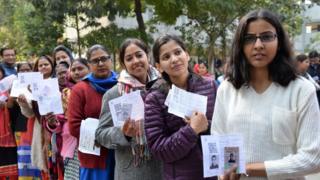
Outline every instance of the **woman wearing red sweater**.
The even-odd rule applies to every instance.
[[[104,93],[117,83],[115,72],[111,71],[112,67],[112,60],[107,50],[102,45],[94,45],[87,51],[87,58],[89,62],[91,73],[85,77],[83,81],[76,84],[73,88],[68,105],[68,109],[69,129],[71,134],[79,140],[80,134],[80,129],[81,121],[87,118],[99,118],[101,107],[102,97]],[[112,151],[101,146],[101,155],[99,156],[78,152],[80,163],[80,180],[91,179],[89,180],[102,179],[113,179],[114,163],[114,156]]]

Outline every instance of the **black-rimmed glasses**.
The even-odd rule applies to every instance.
[[[266,43],[274,41],[277,36],[278,35],[272,32],[265,32],[263,33],[262,33],[258,36],[257,36],[253,34],[249,34],[245,35],[244,39],[244,43],[247,44],[252,44],[256,43],[257,39],[259,38],[262,43]]]
[[[99,62],[105,63],[106,61],[111,60],[111,56],[101,56],[101,57],[90,60],[89,63],[96,65],[100,63]]]

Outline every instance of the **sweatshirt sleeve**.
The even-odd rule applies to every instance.
[[[96,140],[103,146],[108,148],[112,148],[114,149],[118,147],[119,146],[130,146],[130,144],[125,137],[120,128],[121,127],[114,127],[113,124],[112,118],[109,106],[109,101],[119,96],[117,89],[117,85],[110,90],[105,93],[103,97],[99,123],[95,136],[96,136]]]
[[[69,128],[70,134],[78,139],[79,139],[80,133],[80,131],[81,121],[85,119],[84,108],[86,101],[85,103],[85,98],[83,94],[82,93],[81,89],[79,86],[74,88],[73,87],[68,104],[68,112]]]
[[[281,159],[268,161],[264,162],[266,169],[267,175],[269,179],[284,179],[304,176],[308,174],[319,172],[320,168],[320,153],[319,149],[320,145],[320,116],[319,107],[315,91],[303,96],[300,104],[298,107],[298,120],[296,146],[297,151],[296,154],[291,154]]]
[[[193,130],[189,125],[184,126],[174,133],[168,136],[165,132],[165,123],[164,115],[162,111],[162,104],[160,104],[158,100],[165,97],[158,97],[155,90],[147,95],[145,103],[145,129],[148,145],[150,149],[152,154],[157,158],[163,161],[168,163],[176,161],[186,156],[197,144],[198,137]]]

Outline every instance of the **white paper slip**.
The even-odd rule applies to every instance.
[[[18,80],[14,80],[12,86],[10,94],[10,97],[18,97],[22,94],[27,98],[25,99],[31,100],[35,100],[32,95],[32,94],[28,89],[28,85],[26,84],[20,84]]]
[[[64,113],[62,105],[61,93],[56,93],[58,94],[48,96],[44,96],[40,95],[36,97],[36,100],[38,104],[39,110],[40,115],[45,115],[52,112],[54,114],[62,114]]]
[[[139,120],[144,119],[144,103],[139,91],[136,91],[129,93],[109,101],[109,106],[112,117],[113,122],[115,127],[120,127],[124,124],[125,120],[131,119],[132,120]]]
[[[42,79],[43,81],[43,75],[39,72],[27,72],[23,73],[18,73],[18,80],[20,84],[26,84],[31,85],[33,83],[39,83]]]
[[[9,76],[8,76],[4,78],[1,80],[0,81],[0,92],[4,92],[9,90],[11,88],[13,81],[17,79],[17,76],[15,75],[11,75]]]
[[[33,98],[36,98],[35,94],[38,92],[36,92],[38,88],[43,82],[43,75],[39,72],[27,72],[25,73],[18,73],[18,78],[19,84],[23,84],[29,86],[32,92]]]
[[[168,102],[168,112],[175,115],[180,117],[183,118],[186,116],[190,117],[191,116],[193,112],[198,111],[204,114],[206,114],[207,108],[207,97],[205,96],[189,92],[186,91],[173,85],[172,86],[172,87],[170,95]]]
[[[203,155],[203,169],[204,177],[209,177],[223,175],[225,171],[236,165],[237,165],[237,170],[236,170],[238,174],[245,173],[245,159],[243,143],[243,137],[240,135],[202,135],[201,138],[202,147]]]
[[[38,82],[33,82],[31,85],[31,89],[33,97],[36,98],[39,96],[54,96],[60,93],[59,88],[58,82],[57,78],[51,78],[49,79],[41,80]]]
[[[31,89],[33,98],[38,102],[39,107],[39,111],[41,115],[45,115],[50,112],[52,112],[55,114],[62,114],[63,112],[61,94],[59,90],[59,87],[57,78],[51,78],[49,79],[42,80],[39,82],[33,82],[31,85]]]
[[[82,153],[91,154],[95,155],[100,156],[100,147],[97,147],[95,144],[95,132],[99,124],[99,120],[98,119],[90,118],[85,119],[87,120],[82,120],[80,128],[80,130],[79,149]]]

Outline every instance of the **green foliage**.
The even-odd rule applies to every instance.
[[[210,63],[214,56],[221,56],[224,58],[227,56],[231,41],[230,37],[234,31],[237,25],[237,20],[250,11],[261,8],[269,9],[280,14],[282,18],[285,27],[291,36],[299,33],[302,21],[301,20],[300,13],[302,9],[298,4],[298,0],[288,0],[286,1],[280,0],[226,0],[222,1],[218,0],[177,0],[179,1],[169,0],[164,1],[160,0],[148,0],[147,2],[155,6],[155,15],[153,22],[164,22],[168,24],[175,24],[176,18],[182,15],[187,17],[188,21],[176,27],[182,34],[183,38],[188,41],[192,52],[200,53],[204,53],[197,50],[201,48],[206,48],[205,54],[206,53]],[[199,56],[203,56],[203,54],[196,54]]]
[[[84,46],[89,47],[95,44],[99,44],[103,45],[108,48],[111,52],[117,52],[117,51],[121,44],[126,38],[131,37],[137,37],[139,33],[136,29],[132,29],[126,30],[128,29],[119,28],[114,24],[110,24],[109,26],[101,28],[97,30],[95,30],[83,37]]]
[[[304,48],[304,52],[310,52],[312,50],[318,49],[320,45],[320,34],[315,35],[312,39],[311,37],[309,44],[306,44],[308,45]]]
[[[55,21],[45,9],[35,9],[31,11],[25,16],[29,19],[28,21],[24,21],[24,30],[27,37],[27,39],[30,45],[30,51],[38,55],[45,54],[51,54],[51,53],[53,49],[57,44],[57,40],[62,37],[63,31],[64,30],[62,24],[60,24],[60,22]]]
[[[207,56],[209,60],[216,56],[227,56],[229,47],[233,33],[237,25],[237,20],[249,11],[260,8],[266,8],[279,13],[283,21],[285,27],[291,36],[299,34],[302,21],[300,14],[302,7],[298,4],[298,0],[214,0],[9,0],[0,0],[0,46],[12,46],[18,49],[19,54],[25,55],[34,54],[46,54],[51,53],[52,49],[57,45],[57,40],[62,38],[65,27],[70,26],[77,29],[79,34],[85,29],[89,28],[94,30],[81,39],[77,40],[79,50],[95,43],[101,43],[115,52],[125,38],[130,36],[142,38],[151,43],[152,39],[147,33],[157,32],[157,24],[164,23],[170,25],[176,25],[176,21],[178,17],[186,17],[186,21],[174,27],[182,33],[182,37],[188,42],[188,46],[193,55],[202,56]],[[97,19],[103,17],[107,17],[110,22],[114,21],[119,16],[123,18],[136,16],[139,28],[127,30],[116,27],[113,23],[108,27],[102,27]],[[152,20],[145,23],[141,15],[146,9],[151,7],[154,12],[154,16]],[[141,4],[140,9],[137,9],[137,4]],[[314,0],[315,3],[319,3],[320,1]]]
[[[55,12],[47,11],[47,9],[52,7],[49,5],[44,3],[44,1],[36,0],[32,1],[14,0],[7,1],[3,0],[2,4],[0,7],[0,17],[1,21],[0,36],[0,46],[9,46],[17,49],[18,55],[18,60],[25,60],[29,57],[34,54],[51,54],[52,49],[57,43],[58,38],[62,37],[63,29],[61,22],[56,20],[61,18]]]
[[[110,53],[114,55],[114,59],[116,60],[116,57],[118,53],[121,43],[127,38],[134,38],[139,36],[139,32],[135,29],[127,29],[119,28],[114,24],[113,23],[106,27],[103,27],[97,30],[95,30],[83,37],[83,45],[87,47],[89,47],[95,44],[100,44],[106,47],[110,52]],[[117,67],[115,64],[116,69],[119,70],[119,62]],[[148,37],[149,40],[152,37]]]
[[[19,21],[19,17],[17,13],[16,9],[23,10],[24,7],[19,5],[20,4],[12,4],[14,3],[7,1],[3,0],[1,1],[0,12],[0,46],[3,47],[11,47],[16,49],[18,53],[23,52],[25,46],[18,46],[21,44],[25,41],[25,38],[23,34],[19,29],[21,26],[21,21]]]

